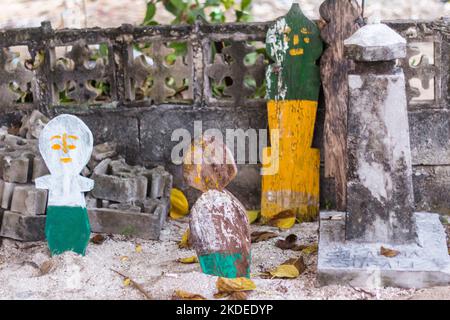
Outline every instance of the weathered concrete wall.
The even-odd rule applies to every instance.
[[[0,125],[17,126],[23,113],[36,108],[50,116],[62,113],[72,113],[82,117],[94,134],[96,143],[117,141],[119,151],[132,164],[164,164],[174,175],[174,185],[185,189],[180,166],[170,164],[171,148],[177,143],[170,141],[172,130],[184,127],[192,132],[193,120],[203,120],[204,129],[266,128],[266,107],[261,95],[255,96],[259,88],[244,88],[243,75],[253,77],[258,86],[264,75],[264,67],[269,61],[263,57],[250,66],[229,58],[242,57],[241,49],[256,55],[255,42],[262,46],[269,23],[206,25],[199,22],[192,26],[180,26],[134,27],[126,25],[113,29],[54,30],[46,23],[40,28],[0,31],[0,47],[26,46],[34,61],[29,74],[22,69],[7,73],[0,70],[0,96],[4,97],[0,109]],[[399,21],[387,23],[409,41],[409,59],[417,52],[413,48],[416,43],[433,44],[434,63],[422,59],[417,66],[411,67],[406,59],[401,62],[407,79],[418,78],[436,90],[432,100],[413,100],[418,88],[408,87],[408,105],[413,167],[414,189],[417,209],[450,213],[450,145],[448,141],[450,129],[450,110],[448,105],[450,44],[448,20],[435,21]],[[188,58],[160,69],[145,64],[131,52],[132,44],[161,43],[175,40],[188,42]],[[240,171],[230,188],[249,209],[259,207],[260,181],[258,164],[239,166]],[[60,65],[63,76],[57,76],[57,47],[75,46],[77,52],[68,52],[76,66],[93,60],[92,54],[86,49],[85,45],[107,44],[108,55],[93,72],[79,67],[72,70]],[[333,208],[333,183],[322,176],[321,187],[321,205],[325,208]],[[323,148],[323,132],[324,110],[319,107],[313,146]],[[156,99],[143,81],[148,76],[153,77],[161,89]],[[231,43],[227,55],[211,53],[211,44],[220,45],[225,40]],[[98,79],[109,84],[109,91],[101,95],[93,89],[91,80]],[[15,93],[8,92],[11,79],[16,79],[26,97],[24,101]],[[162,61],[167,48],[161,48],[155,53],[146,53],[155,61]],[[167,76],[174,78],[176,86],[168,87],[165,83]],[[224,85],[227,89],[225,95],[212,88],[217,85]],[[73,100],[63,104],[60,98],[63,91]],[[11,62],[7,56],[0,56],[2,67]],[[66,85],[69,80],[78,84],[70,90]],[[190,200],[195,199],[195,192],[189,189]],[[180,87],[187,78],[188,88]],[[219,79],[222,73],[227,79]],[[222,72],[211,72],[217,68]],[[38,61],[43,55],[44,61]]]

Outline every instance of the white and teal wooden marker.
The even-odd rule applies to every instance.
[[[49,190],[45,232],[51,254],[60,254],[66,251],[73,251],[84,256],[90,237],[90,225],[83,192],[91,191],[95,182],[79,174],[89,161],[93,147],[93,136],[88,127],[78,118],[71,115],[63,114],[52,119],[41,132],[39,139],[39,148],[42,156],[51,174],[36,179],[36,188]]]

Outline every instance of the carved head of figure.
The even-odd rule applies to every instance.
[[[87,126],[78,118],[72,115],[63,114],[54,118],[45,126],[40,135],[39,140],[39,148],[42,156],[48,168],[52,175],[78,175],[89,161],[93,147],[93,137],[91,132]]]

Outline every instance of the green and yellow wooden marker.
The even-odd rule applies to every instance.
[[[287,15],[276,20],[267,32],[266,45],[269,56],[273,59],[274,63],[268,67],[266,75],[267,84],[268,114],[268,121],[271,134],[271,147],[265,149],[263,160],[263,166],[261,215],[264,221],[281,228],[291,228],[297,219],[304,221],[311,220],[317,216],[319,209],[319,175],[320,157],[319,150],[311,147],[313,139],[320,87],[320,71],[316,62],[320,58],[323,48],[320,32],[315,23],[307,19],[297,3],[293,5]]]
[[[45,232],[51,254],[60,254],[67,251],[73,251],[84,256],[90,237],[90,225],[83,192],[91,191],[95,181],[81,176],[80,173],[89,160],[93,149],[93,139],[91,131],[80,119],[74,116],[65,114],[54,118],[48,123],[42,131],[39,138],[39,148],[42,156],[51,174],[36,179],[36,188],[49,190]]]

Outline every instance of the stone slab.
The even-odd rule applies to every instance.
[[[89,218],[92,232],[97,233],[118,234],[136,237],[149,240],[158,240],[160,235],[161,226],[161,218],[158,213],[162,210],[155,210],[155,214],[142,213],[138,213],[130,211],[126,211],[102,208],[88,208]]]
[[[450,285],[450,258],[448,254],[445,231],[439,219],[439,215],[430,213],[415,213],[418,236],[417,243],[410,244],[394,245],[387,243],[360,243],[352,241],[345,241],[345,212],[322,212],[320,218],[320,232],[318,266],[318,280],[321,285],[338,284],[366,288],[386,287],[384,286],[407,288],[420,288]],[[401,252],[398,256],[390,258],[380,255],[381,246]]]
[[[25,216],[19,213],[8,211],[4,211],[0,232],[0,237],[10,238],[15,240],[24,241],[41,241],[45,239],[45,224],[46,216]]]

